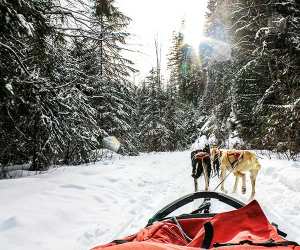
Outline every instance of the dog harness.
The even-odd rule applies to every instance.
[[[230,163],[232,168],[233,168],[235,164],[239,161],[241,155],[242,155],[241,159],[243,156],[241,152],[234,152],[232,153],[228,153],[227,155],[227,159],[229,163]],[[229,156],[234,156],[234,161],[232,162],[230,161]]]
[[[199,152],[196,154],[195,153],[194,159],[197,160],[201,160],[201,161],[207,158],[210,158],[210,155],[206,152],[201,152],[203,151]]]

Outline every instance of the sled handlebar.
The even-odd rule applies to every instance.
[[[220,201],[237,209],[238,209],[245,206],[246,205],[242,202],[225,194],[220,193],[216,192],[208,192],[202,191],[204,192],[196,192],[182,197],[169,204],[157,212],[153,217],[149,219],[147,226],[152,225],[154,222],[162,220],[168,215],[179,208],[184,206],[194,201],[195,200],[203,198],[210,199],[216,199]]]

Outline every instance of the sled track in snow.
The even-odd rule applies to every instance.
[[[147,189],[143,192],[144,196],[140,197],[142,198],[137,201],[141,204],[137,204],[131,207],[130,209],[133,215],[126,222],[114,236],[113,239],[117,239],[136,232],[142,227],[146,226],[148,219],[156,212],[162,207],[166,205],[166,200],[170,199],[171,194],[179,187],[177,182],[180,171],[171,176],[166,182],[164,181],[161,182],[167,183],[167,187],[162,190],[161,185],[156,184],[151,182],[151,189]],[[142,210],[140,209],[142,203]]]
[[[4,206],[0,206],[0,214],[5,215],[0,220],[1,233],[0,240],[2,248],[16,250],[27,249],[36,250],[63,249],[86,250],[98,245],[136,232],[147,224],[148,219],[163,207],[176,199],[194,191],[193,181],[191,175],[190,151],[182,152],[147,154],[142,154],[138,157],[126,157],[108,162],[100,162],[92,165],[77,167],[71,167],[37,176],[12,180],[5,180],[0,182],[0,194]],[[288,240],[299,241],[300,229],[300,178],[300,162],[272,159],[260,159],[262,169],[257,178],[256,198],[263,208],[270,221],[277,223],[280,229],[288,234]],[[251,188],[248,178],[247,183],[247,195],[240,195],[240,187],[237,194],[227,194],[246,203],[250,195]],[[227,190],[232,190],[234,178],[230,175],[225,184]],[[178,212],[190,212],[202,201],[198,201]],[[211,182],[211,191],[218,184],[219,180],[215,177]],[[202,190],[204,183],[200,177],[199,186]],[[217,204],[213,209],[219,210],[220,208]],[[38,234],[38,238],[34,237]]]

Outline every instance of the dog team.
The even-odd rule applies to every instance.
[[[198,191],[198,178],[203,175],[205,183],[205,191],[208,191],[209,187],[209,182],[212,175],[218,176],[220,181],[218,186],[215,189],[221,186],[221,191],[226,192],[224,185],[226,178],[232,173],[235,177],[235,181],[233,189],[233,192],[236,192],[240,178],[242,181],[242,193],[246,194],[246,174],[249,173],[251,182],[251,192],[250,201],[255,197],[255,188],[257,175],[261,167],[254,152],[247,150],[225,149],[221,149],[214,145],[210,148],[209,142],[205,135],[202,135],[192,146],[191,158],[192,164],[192,177],[194,178],[195,192]]]

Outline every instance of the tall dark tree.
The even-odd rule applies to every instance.
[[[96,55],[95,60],[97,64],[99,80],[95,82],[93,87],[94,91],[91,95],[92,104],[96,109],[98,113],[97,118],[98,125],[105,130],[108,134],[117,136],[124,145],[127,152],[137,154],[135,133],[132,129],[135,113],[134,109],[135,105],[133,94],[134,93],[132,84],[128,79],[131,73],[135,71],[130,60],[126,59],[122,54],[125,49],[126,38],[130,35],[124,31],[131,20],[117,9],[114,4],[114,1],[110,0],[101,1],[97,0],[95,3],[95,10],[94,14],[97,18],[97,22],[93,24],[93,29],[98,31],[99,40],[92,42],[92,49]]]
[[[129,124],[135,115],[132,86],[127,79],[132,69],[131,62],[121,56],[127,34],[123,32],[129,20],[112,5],[112,1],[107,1],[107,8],[101,5],[105,1],[94,1],[94,13],[89,3],[84,3],[84,8],[72,9],[67,5],[63,6],[57,1],[22,1],[0,1],[0,54],[1,58],[0,65],[0,164],[4,165],[20,163],[30,163],[32,170],[46,169],[50,164],[63,163],[73,164],[90,161],[94,151],[99,145],[99,140],[109,131],[120,137],[122,142],[130,152],[136,151],[133,142],[134,132]],[[102,124],[98,118],[106,116],[112,119]],[[101,102],[107,105],[105,110]],[[94,102],[98,98],[100,102]]]

